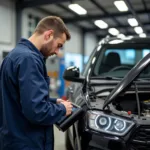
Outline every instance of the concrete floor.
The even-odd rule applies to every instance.
[[[64,140],[65,138],[64,132],[60,131],[54,126],[54,133],[55,143],[54,150],[66,150],[64,143],[66,141]]]

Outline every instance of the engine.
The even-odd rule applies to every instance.
[[[116,109],[120,111],[124,111],[128,112],[129,111],[133,114],[138,115],[138,110],[136,97],[135,93],[128,93],[130,94],[125,94],[121,96],[120,96],[117,98],[116,99],[113,103],[113,105],[115,108]],[[139,93],[140,108],[140,112],[141,116],[143,116],[150,117],[150,94],[146,93]]]
[[[142,110],[142,114],[147,117],[150,117],[150,100],[144,100],[146,101],[142,101],[141,104]]]

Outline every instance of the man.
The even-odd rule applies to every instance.
[[[32,36],[28,39],[22,39],[17,45],[7,56],[4,60],[1,66],[0,75],[0,139],[1,145],[0,150],[53,150],[53,124],[57,122],[62,116],[66,115],[70,115],[72,110],[72,106],[70,102],[59,99],[49,98],[49,77],[47,77],[47,73],[44,61],[44,58],[58,53],[60,48],[62,47],[66,40],[70,40],[70,35],[65,25],[62,20],[58,17],[53,16],[49,16],[41,20],[38,24]]]

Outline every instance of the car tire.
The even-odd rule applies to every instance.
[[[65,137],[65,144],[66,150],[73,150],[73,148],[70,141],[69,136],[68,130],[67,132],[66,130]]]

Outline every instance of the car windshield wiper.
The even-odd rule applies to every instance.
[[[122,80],[121,76],[120,78],[118,77],[106,76],[98,76],[96,77],[91,77],[91,79],[100,79],[113,80]]]

